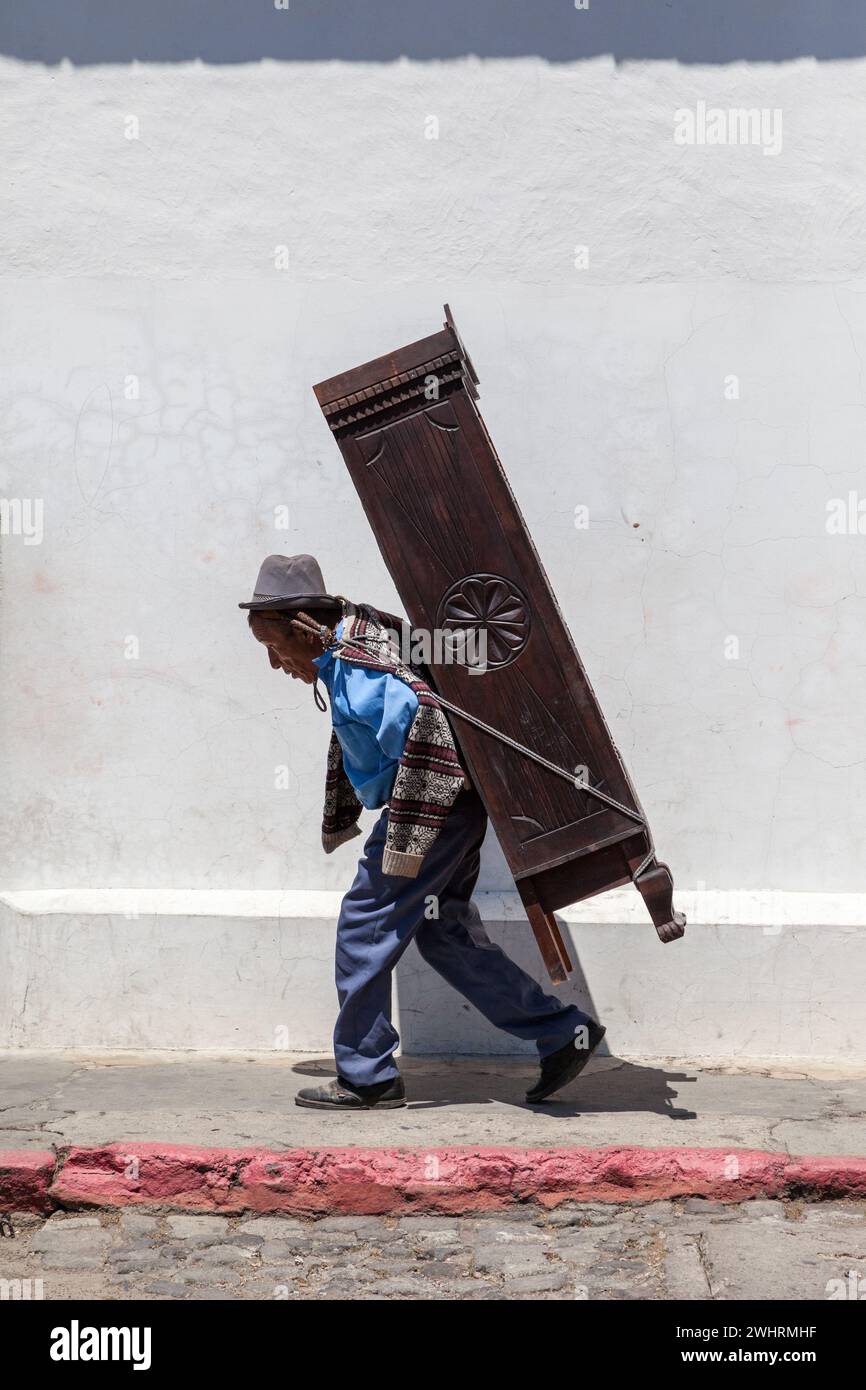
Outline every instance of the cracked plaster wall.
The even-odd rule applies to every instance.
[[[681,66],[671,61],[617,64],[603,57],[554,65],[537,58],[378,63],[117,63],[78,67],[2,59],[3,161],[13,187],[3,226],[0,495],[44,498],[44,541],[2,538],[3,788],[0,849],[4,885],[341,888],[352,870],[352,845],[326,860],[317,846],[327,728],[307,692],[270,673],[236,608],[267,551],[316,551],[331,588],[390,605],[397,602],[349,480],[309,388],[314,381],[436,329],[447,297],[481,376],[481,407],[654,829],[657,846],[682,885],[859,891],[864,822],[863,641],[866,535],[827,535],[826,504],[862,487],[864,448],[866,63],[862,60]],[[672,112],[698,103],[782,109],[783,150],[675,146]],[[507,887],[505,864],[489,844],[482,883]],[[574,268],[575,245],[589,246],[589,268]],[[740,399],[724,399],[727,375],[739,377]],[[439,140],[423,138],[428,115],[440,119]],[[288,270],[274,269],[274,247],[288,247]],[[289,530],[275,530],[275,508],[288,506]],[[589,529],[574,527],[577,507],[589,507]]]

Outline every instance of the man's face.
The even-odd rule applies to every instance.
[[[314,684],[318,670],[312,665],[315,652],[308,642],[285,622],[256,613],[250,625],[255,638],[267,648],[270,664],[274,670],[280,670],[307,684]]]

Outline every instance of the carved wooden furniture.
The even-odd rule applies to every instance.
[[[561,982],[572,967],[554,915],[556,909],[633,880],[642,895],[662,942],[683,936],[685,917],[673,909],[671,873],[656,859],[649,829],[476,404],[478,378],[446,305],[444,330],[318,384],[314,391],[342,453],[411,623],[418,629],[484,630],[487,642],[487,668],[482,675],[459,663],[443,661],[427,668],[442,698],[554,765],[555,771],[453,712],[448,715],[470,774],[483,800],[511,870],[551,978]]]

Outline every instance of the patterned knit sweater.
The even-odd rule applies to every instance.
[[[458,793],[469,782],[461,766],[450,727],[428,684],[396,657],[376,610],[362,605],[344,619],[342,636],[331,649],[336,659],[394,675],[411,687],[418,699],[418,706],[407,736],[388,806],[388,824],[383,860],[383,873],[410,878],[416,877],[426,854],[435,840]],[[357,824],[362,807],[344,770],[341,746],[333,731],[328,754],[322,840],[326,854],[361,831]]]

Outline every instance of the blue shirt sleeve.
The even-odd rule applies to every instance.
[[[375,808],[382,806],[390,796],[408,733],[418,707],[418,697],[407,684],[391,674],[345,663],[328,655],[318,663],[321,676],[331,696],[333,726],[343,751],[344,770],[364,807]]]

